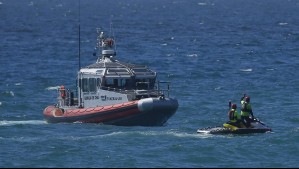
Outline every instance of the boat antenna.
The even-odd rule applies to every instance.
[[[78,55],[79,59],[78,57],[79,61],[78,60],[79,64],[78,62],[79,67],[79,71],[81,67],[81,45],[80,30],[80,0],[79,1],[78,9],[79,8],[78,10],[79,12],[78,31],[79,31],[78,36],[79,36],[78,43],[78,47],[79,47],[78,51]]]
[[[78,53],[78,62],[79,70],[80,72],[81,64],[81,45],[80,30],[80,0],[78,0],[78,11],[79,15],[78,22],[78,32],[79,30],[78,37],[79,35],[78,44],[78,48],[79,46]],[[79,107],[82,107],[82,102],[81,91],[81,87],[79,87],[79,92],[78,96],[79,100]],[[81,79],[80,80],[78,75],[78,82],[76,83],[77,85],[77,90],[79,85],[80,86],[79,84]]]

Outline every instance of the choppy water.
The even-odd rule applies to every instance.
[[[118,60],[147,65],[158,73],[159,79],[172,81],[172,97],[178,98],[180,106],[176,114],[163,127],[125,127],[94,124],[46,124],[43,119],[42,111],[46,106],[55,102],[56,92],[55,87],[63,84],[67,86],[75,85],[75,78],[78,67],[78,42],[79,0],[0,0],[0,73],[0,167],[299,167],[299,116],[298,112],[299,88],[299,77],[298,73],[299,63],[299,1],[293,0],[160,0],[89,0],[80,2],[81,52],[81,65],[86,66],[96,61],[92,55],[96,41],[96,27],[102,27],[108,30],[112,21],[117,43]],[[224,136],[202,135],[195,133],[198,128],[220,125],[227,120],[228,100],[238,103],[243,93],[250,95],[255,116],[272,128],[272,133],[237,136],[228,135]]]

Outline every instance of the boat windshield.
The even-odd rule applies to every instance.
[[[79,86],[82,90],[84,92],[95,92],[97,91],[97,87],[100,86],[101,82],[101,79],[99,78],[82,78],[81,80],[80,78]]]

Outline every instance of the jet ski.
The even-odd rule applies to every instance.
[[[247,128],[243,126],[236,126],[228,123],[228,122],[223,124],[223,126],[210,127],[202,128],[197,130],[197,133],[206,134],[246,134],[259,133],[263,133],[270,132],[273,130],[270,128],[258,119],[256,118],[252,119],[251,120],[251,126]]]

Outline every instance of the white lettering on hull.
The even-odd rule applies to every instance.
[[[108,97],[105,95],[103,96],[101,96],[101,100],[104,101],[118,100],[123,100],[123,98],[121,97]]]
[[[86,96],[85,95],[84,100],[99,100],[99,96]]]

